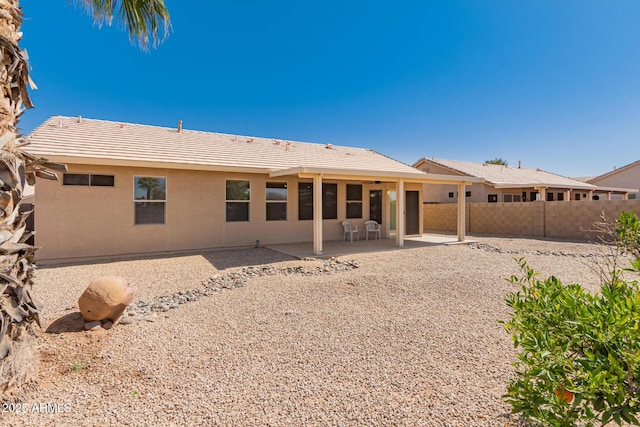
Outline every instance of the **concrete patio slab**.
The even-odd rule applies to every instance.
[[[291,256],[301,259],[308,258],[328,258],[336,256],[341,256],[358,253],[362,253],[381,252],[428,246],[456,244],[463,243],[471,243],[470,239],[464,242],[457,242],[457,235],[435,234],[425,234],[421,236],[405,237],[405,247],[397,247],[395,237],[378,240],[358,240],[353,242],[335,241],[323,241],[323,254],[319,256],[313,254],[313,242],[304,242],[288,244],[283,244],[265,245],[270,249]]]

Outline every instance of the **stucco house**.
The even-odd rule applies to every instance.
[[[619,187],[640,188],[640,160],[634,162],[613,170],[597,177],[592,177],[586,182],[598,186],[610,186]],[[629,198],[636,199],[640,199],[640,192],[629,193]]]
[[[540,200],[549,201],[572,201],[611,198],[614,193],[625,200],[630,192],[639,191],[634,187],[628,188],[618,187],[615,183],[610,186],[596,185],[580,181],[541,170],[516,166],[497,165],[464,161],[429,158],[422,158],[412,166],[424,172],[444,175],[471,176],[482,180],[465,188],[465,200],[472,203],[523,202]],[[424,191],[424,203],[456,203],[458,196],[456,187],[445,183],[425,186]]]
[[[341,222],[346,220],[362,228],[365,220],[374,219],[382,225],[382,238],[395,238],[397,245],[402,246],[406,235],[422,234],[423,184],[450,185],[463,191],[466,185],[480,180],[460,175],[426,173],[368,149],[186,130],[179,121],[177,129],[71,117],[53,116],[27,136],[29,153],[68,165],[68,171],[57,181],[38,180],[35,193],[35,244],[42,248],[38,253],[38,260],[55,260],[226,247],[295,242],[312,242],[314,254],[322,254],[322,241],[343,239]],[[460,210],[458,239],[464,239],[464,209]]]

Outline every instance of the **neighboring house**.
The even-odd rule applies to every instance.
[[[594,185],[601,186],[630,187],[628,188],[640,188],[640,160],[639,160],[619,168],[614,168],[614,170],[599,176],[590,178],[587,182]],[[640,192],[637,192],[629,194],[629,198],[640,199]]]
[[[383,238],[394,236],[398,245],[403,245],[405,235],[422,234],[423,183],[447,184],[459,188],[478,179],[461,176],[427,174],[369,149],[183,130],[180,121],[177,129],[66,117],[51,117],[27,137],[29,152],[55,162],[66,163],[69,170],[57,181],[38,180],[35,197],[36,245],[43,248],[37,253],[39,261],[238,246],[312,241],[314,254],[322,254],[322,241],[343,239],[342,221],[349,221],[361,229],[365,220],[373,219],[381,223]],[[459,222],[464,225],[464,212],[461,208]],[[464,240],[464,226],[457,236]]]
[[[619,194],[623,199],[632,190],[628,188],[608,187],[599,186],[536,169],[491,164],[429,158],[422,158],[413,166],[427,173],[478,177],[482,182],[468,186],[465,191],[465,198],[467,202],[479,203],[506,202],[523,202],[540,200],[553,201],[588,200],[606,198],[610,198],[612,194]],[[457,187],[446,184],[424,186],[424,203],[457,203]]]

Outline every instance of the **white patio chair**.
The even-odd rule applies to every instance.
[[[344,231],[344,239],[342,240],[346,241],[348,235],[351,242],[353,242],[353,235],[356,234],[356,240],[358,240],[359,232],[357,226],[353,226],[348,222],[343,220],[342,224]]]
[[[374,233],[374,236],[376,240],[381,239],[381,233],[380,226],[376,221],[372,220],[367,220],[369,221],[365,221],[366,240],[368,240],[369,233]]]

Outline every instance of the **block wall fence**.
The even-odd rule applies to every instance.
[[[466,232],[480,234],[511,235],[591,241],[598,238],[593,229],[593,223],[602,220],[603,215],[612,220],[618,218],[621,211],[634,211],[640,216],[640,200],[604,200],[600,201],[560,201],[552,202],[540,201],[524,203],[466,203]],[[457,216],[457,204],[423,204],[424,232],[433,231],[456,232]]]

